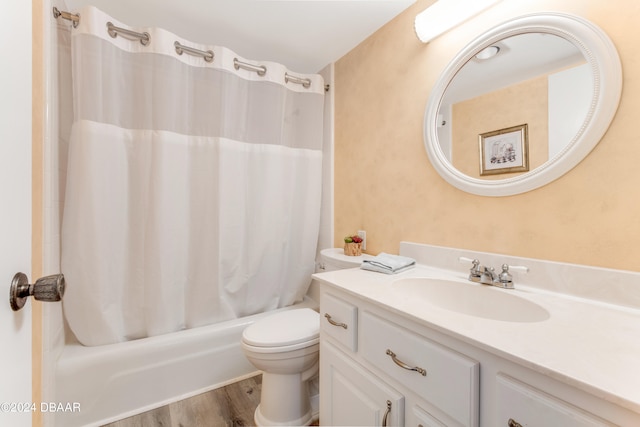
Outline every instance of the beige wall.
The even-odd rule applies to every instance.
[[[560,261],[640,271],[640,151],[638,119],[640,115],[640,31],[640,3],[635,0],[563,0],[505,0],[483,14],[427,44],[419,43],[413,32],[413,17],[434,0],[418,0],[417,4],[388,24],[336,63],[335,96],[335,244],[340,246],[342,237],[359,229],[367,230],[369,253],[387,252],[396,253],[402,240]],[[517,14],[542,10],[565,11],[586,17],[606,31],[616,46],[621,58],[624,76],[622,99],[616,116],[604,138],[584,161],[560,179],[542,188],[520,195],[499,198],[470,195],[447,184],[430,165],[423,144],[423,115],[430,89],[441,72],[457,51],[483,30]]]
[[[544,163],[548,158],[548,116],[547,112],[548,98],[548,77],[543,76],[499,90],[457,103],[452,106],[452,164],[460,171],[471,177],[480,178],[480,154],[478,136],[481,134],[520,125],[528,124],[529,165],[531,170]],[[517,176],[518,172],[509,174],[489,175],[482,179],[500,179]]]

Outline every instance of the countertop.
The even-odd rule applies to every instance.
[[[640,414],[640,310],[618,306],[518,285],[512,290],[487,287],[497,292],[506,292],[538,304],[550,313],[548,319],[535,322],[513,322],[487,319],[463,314],[431,305],[394,285],[394,281],[404,278],[424,277],[460,281],[476,286],[488,286],[468,282],[465,273],[435,268],[419,264],[415,268],[396,275],[388,275],[355,268],[314,274],[315,279],[381,306],[389,308],[403,316],[501,357],[512,361]]]

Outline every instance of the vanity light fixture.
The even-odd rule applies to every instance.
[[[417,36],[422,42],[427,43],[433,39],[483,11],[502,0],[438,0],[422,12],[417,15],[415,19],[415,31]]]

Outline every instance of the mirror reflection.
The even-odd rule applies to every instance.
[[[437,137],[442,152],[456,169],[469,177],[494,180],[512,177],[533,170],[555,156],[579,134],[590,109],[594,88],[593,74],[581,51],[568,40],[549,33],[525,33],[503,39],[483,49],[460,69],[447,87],[439,107],[437,121]],[[524,125],[527,133],[520,131]]]

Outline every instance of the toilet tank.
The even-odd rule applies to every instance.
[[[363,254],[359,256],[350,256],[344,255],[344,251],[343,248],[330,248],[321,250],[321,270],[328,271],[361,267],[362,261],[368,258],[372,258],[372,256],[367,254]]]

